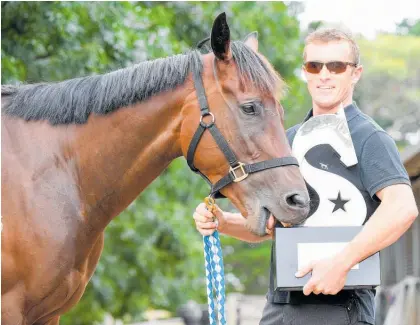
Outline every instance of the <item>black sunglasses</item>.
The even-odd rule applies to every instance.
[[[355,67],[357,67],[357,64],[348,62],[334,61],[323,63],[325,62],[309,61],[304,63],[304,67],[306,71],[312,74],[318,74],[322,70],[324,65],[325,65],[330,72],[336,74],[342,73],[346,70],[348,65]]]

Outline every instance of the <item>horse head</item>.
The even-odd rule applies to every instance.
[[[284,111],[278,99],[285,87],[284,82],[267,60],[258,50],[257,32],[249,34],[244,41],[231,42],[229,27],[224,13],[216,18],[213,24],[210,41],[212,51],[202,56],[203,66],[199,74],[193,75],[196,92],[186,98],[182,108],[183,121],[181,129],[181,145],[183,153],[192,169],[202,175],[212,186],[212,196],[226,196],[248,220],[248,226],[251,231],[259,235],[265,235],[265,226],[270,214],[283,223],[298,224],[306,220],[309,209],[309,196],[303,179],[296,164],[292,163],[291,151],[284,127]],[[255,168],[260,172],[250,174]],[[223,179],[232,180],[228,184]]]

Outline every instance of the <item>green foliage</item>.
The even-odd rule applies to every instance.
[[[404,37],[387,34],[379,35],[374,41],[359,38],[358,42],[362,52],[362,57],[365,64],[365,73],[374,74],[382,73],[386,74],[400,82],[408,78],[412,78],[416,76],[417,70],[412,68],[417,66],[416,65],[417,58],[420,53],[420,38],[415,36],[404,36]]]
[[[2,83],[20,81],[32,82],[39,81],[55,81],[114,69],[124,65],[129,62],[130,53],[134,48],[134,42],[137,38],[133,29],[126,26],[128,4],[121,2],[100,3],[64,2],[4,2],[2,6],[2,65],[5,61],[18,66],[19,74],[14,74],[11,65],[3,66],[2,77]]]
[[[403,36],[384,34],[377,36],[375,40],[358,39],[361,53],[361,58],[364,69],[362,77],[355,89],[355,97],[365,112],[377,121],[383,127],[393,134],[396,139],[401,141],[402,146],[405,142],[405,135],[417,132],[420,121],[420,106],[419,102],[420,94],[419,82],[420,68],[420,37],[411,35]]]
[[[241,39],[254,30],[259,32],[260,50],[273,64],[289,85],[289,92],[284,101],[288,126],[302,118],[306,110],[303,83],[297,76],[301,61],[302,46],[298,22],[293,12],[283,2],[2,2],[2,83],[54,81],[111,71],[140,61],[182,53],[210,34],[211,23],[217,14],[226,10],[233,39]],[[105,248],[96,271],[80,303],[62,318],[62,324],[93,324],[101,321],[106,312],[127,322],[141,320],[143,312],[149,308],[163,308],[173,312],[181,304],[191,299],[206,303],[204,266],[201,237],[194,227],[192,214],[196,206],[208,192],[207,184],[191,172],[183,159],[178,159],[123,212],[108,226],[105,235]],[[270,243],[251,245],[223,236],[222,243],[225,248],[228,290],[243,290],[254,293],[264,293],[267,286]],[[223,207],[230,210],[232,205],[222,202]],[[291,5],[296,12],[299,6]]]
[[[414,20],[404,19],[398,24],[397,29],[397,33],[401,35],[407,35],[420,36],[420,19]]]

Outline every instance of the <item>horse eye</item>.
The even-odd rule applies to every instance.
[[[241,109],[245,114],[250,115],[256,115],[255,107],[254,103],[248,103],[240,106]]]

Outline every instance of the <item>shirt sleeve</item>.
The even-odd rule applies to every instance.
[[[380,190],[388,186],[396,184],[406,184],[411,185],[407,172],[403,164],[395,142],[390,135],[383,131],[376,131],[372,134],[371,134],[365,142],[362,148],[360,160],[361,179],[364,186],[372,198],[378,200],[375,194]]]

